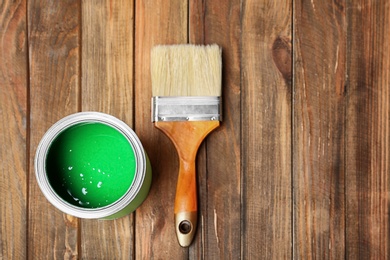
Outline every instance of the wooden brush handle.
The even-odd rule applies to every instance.
[[[219,121],[197,121],[175,122],[162,122],[160,121],[155,123],[155,126],[165,133],[175,145],[180,161],[180,166],[177,185],[174,209],[175,217],[175,229],[180,246],[186,247],[190,245],[195,233],[197,225],[197,203],[196,180],[196,175],[195,162],[197,151],[204,138],[213,130],[219,126]]]

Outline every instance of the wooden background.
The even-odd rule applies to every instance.
[[[0,6],[0,259],[300,259],[390,259],[390,150],[390,2],[386,0],[170,0],[159,1],[145,0],[63,0],[2,0]],[[150,157],[154,171],[151,192],[147,199],[135,213],[114,221],[82,220],[63,214],[48,203],[37,186],[33,164],[36,147],[44,133],[54,122],[71,113],[90,110],[105,112],[122,119],[136,131]],[[149,62],[151,46],[172,43],[219,44],[223,49],[223,80],[224,120],[221,127],[211,135],[201,147],[197,159],[200,214],[196,239],[189,248],[181,248],[176,241],[173,223],[173,205],[178,164],[173,144],[150,123],[151,86]]]

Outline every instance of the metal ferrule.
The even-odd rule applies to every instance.
[[[152,98],[152,122],[163,121],[205,121],[216,120],[221,121],[221,101],[220,97],[216,96],[156,96]]]

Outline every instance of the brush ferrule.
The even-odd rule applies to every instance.
[[[200,121],[221,120],[221,101],[220,97],[216,96],[156,96],[152,98],[152,122],[163,121]]]

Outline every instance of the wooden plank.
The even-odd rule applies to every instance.
[[[347,6],[348,28],[348,51],[347,58],[348,77],[347,144],[346,163],[347,167],[346,178],[346,202],[347,206],[346,219],[346,255],[348,259],[390,259],[390,228],[389,224],[390,186],[390,138],[390,93],[389,89],[390,81],[390,7],[388,1],[368,1],[349,1]]]
[[[241,65],[242,117],[241,121],[242,129],[242,229],[242,259],[255,259],[259,257],[266,259],[287,259],[292,258],[292,209],[291,148],[292,106],[291,101],[292,59],[291,41],[292,1],[243,1],[242,6],[242,32],[241,45],[242,57]]]
[[[293,156],[294,226],[294,257],[305,259],[343,259],[345,255],[345,197],[344,192],[345,158],[344,154],[345,144],[345,66],[346,42],[345,3],[341,1],[294,1],[294,60],[295,68],[293,121],[294,125],[293,142]]]
[[[172,1],[136,1],[135,48],[135,128],[151,161],[153,173],[152,187],[148,198],[136,212],[136,259],[151,259],[155,258],[168,259],[184,259],[189,251],[180,247],[175,234],[173,209],[178,170],[178,157],[171,141],[151,123],[151,113],[150,100],[152,96],[151,90],[150,67],[150,51],[153,46],[159,44],[175,44],[187,42],[187,30],[188,10],[187,1],[176,0]]]
[[[207,191],[207,174],[206,139],[200,146],[198,150],[196,161],[197,187],[198,217],[197,230],[191,246],[189,249],[189,259],[205,259],[207,253],[206,246],[208,239],[205,237],[207,232],[207,225],[205,222],[205,216],[208,216],[207,211],[207,200],[208,196]],[[193,1],[189,1],[189,11],[188,15],[189,19],[188,23],[189,43],[192,44],[204,44],[205,20],[205,14],[206,2],[195,0]]]
[[[239,259],[241,246],[240,239],[241,230],[240,209],[241,194],[240,153],[240,131],[241,125],[240,114],[240,56],[239,52],[240,40],[240,1],[233,1],[220,2],[216,1],[190,1],[189,26],[189,32],[190,42],[196,44],[206,44],[217,43],[223,49],[223,84],[222,88],[224,109],[222,125],[208,137],[198,154],[198,174],[199,202],[200,208],[198,233],[190,252],[190,259]]]
[[[80,55],[79,57],[80,2],[75,0],[61,1],[28,1],[28,29],[30,68],[30,88],[31,128],[30,165],[28,237],[28,258],[33,259],[41,259],[78,258],[78,220],[57,210],[45,199],[36,182],[33,161],[37,145],[45,132],[51,125],[64,116],[78,111],[79,95],[79,65]]]
[[[133,1],[116,1],[101,0],[97,1],[82,1],[82,96],[82,110],[103,112],[117,117],[132,127],[133,123],[133,33],[134,19]],[[106,258],[117,259],[134,259],[134,230],[133,213],[120,219],[108,221],[102,220],[81,220],[81,242],[82,257],[86,259],[102,259]]]
[[[0,144],[1,142],[0,155],[1,160],[0,167],[0,191],[1,195],[0,204],[0,259],[22,259],[26,258],[26,218],[28,167],[26,162],[28,157],[27,151],[28,143],[28,120],[27,91],[28,84],[27,45],[26,0],[12,2],[8,1],[3,2],[0,7],[0,121]]]

